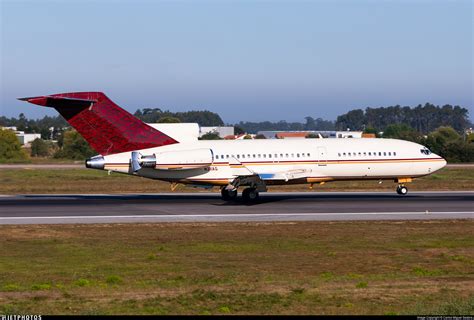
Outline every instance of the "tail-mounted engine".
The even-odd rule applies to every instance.
[[[191,150],[187,150],[164,152],[151,155],[143,155],[136,151],[131,153],[130,165],[133,172],[136,172],[143,168],[153,168],[159,170],[188,170],[209,167],[213,162],[213,153],[211,149],[195,149]]]

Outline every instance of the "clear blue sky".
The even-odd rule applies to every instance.
[[[159,107],[176,111],[205,108],[219,113],[226,122],[271,120],[304,121],[304,116],[332,119],[350,109],[394,105],[414,105],[427,102],[438,104],[457,104],[468,108],[473,120],[473,2],[467,1],[205,1],[161,2],[157,1],[1,1],[1,87],[0,115],[16,116],[23,111],[29,118],[57,114],[53,111],[14,100],[19,97],[75,91],[102,91],[121,106],[132,112],[141,107]]]

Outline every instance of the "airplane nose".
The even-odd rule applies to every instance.
[[[443,160],[441,164],[441,168],[445,167],[447,165],[447,161],[443,158]]]
[[[437,167],[435,171],[439,170],[443,168],[447,165],[447,161],[443,158],[439,156],[442,160],[440,162],[439,160],[437,164],[436,168]]]

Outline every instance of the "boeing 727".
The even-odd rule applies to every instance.
[[[171,130],[165,133],[157,126],[146,124],[115,104],[102,92],[77,92],[25,98],[19,99],[35,104],[54,108],[78,131],[99,155],[86,160],[86,167],[133,175],[170,182],[174,185],[179,183],[206,186],[220,186],[222,198],[226,200],[234,200],[238,195],[238,189],[243,187],[242,198],[247,201],[257,200],[260,192],[266,192],[268,185],[303,184],[320,184],[332,181],[347,180],[393,180],[397,185],[396,192],[401,195],[406,195],[408,190],[405,184],[416,178],[428,175],[446,166],[446,161],[420,144],[402,140],[373,138],[353,139],[310,139],[290,140],[280,139],[258,140],[206,140],[190,139]]]

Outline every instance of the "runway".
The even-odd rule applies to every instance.
[[[392,192],[323,192],[319,193],[264,193],[256,204],[246,204],[239,200],[232,202],[223,202],[218,194],[206,193],[140,194],[112,195],[32,195],[0,196],[0,224],[122,223],[143,222],[233,222],[266,221],[314,221],[367,220],[470,219],[474,219],[474,192],[412,192],[406,196],[400,196]]]

